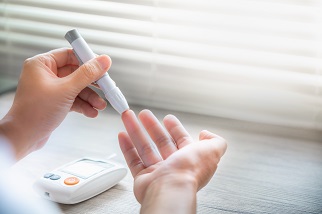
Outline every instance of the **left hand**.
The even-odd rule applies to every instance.
[[[59,126],[69,111],[75,111],[83,114],[88,117],[96,117],[98,114],[98,110],[103,110],[106,106],[106,102],[95,92],[87,86],[98,79],[110,68],[111,60],[108,56],[102,55],[90,61],[79,67],[77,59],[72,50],[73,49],[61,48],[27,59],[24,63],[13,104],[9,112],[0,122],[0,131],[9,141],[13,146],[18,160],[30,152],[38,149],[42,147],[48,139],[53,130]]]
[[[142,110],[138,116],[142,124],[149,136],[146,135],[137,118],[132,110],[128,110],[122,114],[122,119],[127,132],[121,132],[119,135],[119,143],[124,156],[134,178],[134,193],[139,203],[153,204],[154,196],[165,193],[166,201],[170,199],[176,195],[181,194],[181,200],[188,195],[194,194],[208,183],[215,172],[220,159],[225,153],[227,145],[225,139],[217,135],[205,130],[200,132],[199,137],[199,141],[195,142],[180,122],[175,116],[171,115],[166,116],[163,121],[165,129],[151,111],[147,110]],[[170,186],[179,186],[184,182],[185,190],[180,193],[172,194],[175,188],[165,189]],[[158,150],[157,152],[150,142],[151,138]],[[160,194],[153,195],[153,194],[162,189]],[[179,201],[179,199],[173,199],[173,201]],[[151,191],[152,195],[146,193]]]

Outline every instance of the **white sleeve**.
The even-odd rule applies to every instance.
[[[60,213],[56,205],[52,203],[47,202],[40,198],[35,197],[35,195],[27,191],[26,185],[29,185],[24,183],[24,179],[22,175],[10,173],[10,168],[15,162],[14,156],[11,148],[9,143],[5,139],[0,137],[0,213],[29,214],[41,214],[45,213],[47,214]]]

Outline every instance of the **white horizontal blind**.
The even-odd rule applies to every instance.
[[[1,18],[0,22],[1,68],[8,72],[16,72],[24,59],[44,51],[69,45],[63,38],[66,32],[76,27],[97,54],[105,53],[111,56],[113,63],[110,74],[131,104],[139,104],[148,107],[156,107],[255,122],[305,128],[322,129],[322,57],[322,20],[321,1],[315,0],[156,0],[125,0],[119,1],[39,0],[13,1],[1,2],[0,7]]]

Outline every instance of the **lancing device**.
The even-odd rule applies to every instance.
[[[120,114],[124,112],[129,109],[128,103],[127,102],[124,96],[120,90],[116,85],[114,81],[110,78],[109,74],[106,72],[100,79],[96,81],[96,82],[104,93],[106,98],[115,110]],[[90,60],[96,57],[96,56],[82,37],[76,29],[75,29],[68,31],[65,36],[65,39],[70,43],[73,48],[74,52],[81,64],[85,63]]]

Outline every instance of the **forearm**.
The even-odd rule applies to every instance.
[[[1,137],[6,139],[11,146],[15,154],[16,161],[22,158],[30,152],[32,145],[28,142],[32,139],[31,138],[30,134],[28,134],[31,121],[29,123],[29,127],[27,124],[24,129],[23,126],[20,121],[19,121],[13,116],[11,116],[10,111],[9,112],[4,118],[0,120],[0,135]]]
[[[190,182],[179,177],[174,177],[174,179],[169,178],[163,179],[159,179],[155,181],[151,184],[147,190],[144,198],[142,202],[141,214],[146,214],[151,213],[160,214],[167,213],[178,214],[182,213],[183,214],[196,213],[196,196],[197,188],[194,182]]]
[[[9,116],[7,116],[0,120],[0,134],[1,138],[6,139],[6,140],[11,146],[14,151],[16,156],[20,156],[19,153],[21,152],[19,148],[22,147],[19,145],[21,140],[18,133],[17,128],[16,128],[12,118]]]

